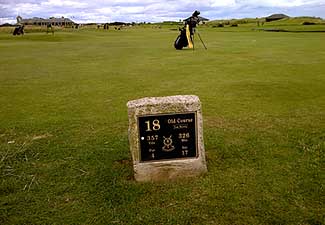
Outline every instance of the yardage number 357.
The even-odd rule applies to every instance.
[[[147,121],[145,122],[147,126],[147,128],[146,132],[153,131],[161,130],[160,129],[160,123],[158,119],[156,119],[152,121],[152,124],[151,121]]]

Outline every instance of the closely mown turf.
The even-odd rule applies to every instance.
[[[324,167],[325,129],[325,33],[277,33],[253,31],[248,29],[241,33],[241,28],[201,28],[200,33],[208,48],[204,49],[196,36],[196,51],[189,50],[175,51],[172,45],[179,31],[147,27],[143,28],[105,31],[99,30],[60,31],[52,35],[44,33],[28,33],[24,36],[15,37],[7,33],[0,33],[0,224],[325,224],[325,178]],[[167,96],[179,94],[197,94],[202,102],[204,122],[204,135],[208,169],[208,173],[200,178],[166,183],[138,183],[134,181],[132,163],[127,137],[128,121],[126,103],[131,100],[147,96]]]

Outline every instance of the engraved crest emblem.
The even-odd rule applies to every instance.
[[[172,136],[171,134],[170,136],[166,138],[167,137],[163,136],[164,139],[163,140],[164,147],[163,145],[162,150],[166,152],[170,152],[174,150],[176,148],[171,144],[173,143]]]

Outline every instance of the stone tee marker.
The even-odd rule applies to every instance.
[[[160,97],[152,97],[135,100],[127,102],[129,121],[129,138],[130,148],[133,160],[134,176],[137,181],[158,181],[171,180],[179,178],[197,176],[207,171],[203,138],[203,125],[200,99],[196,96],[190,95],[178,95],[180,96]]]

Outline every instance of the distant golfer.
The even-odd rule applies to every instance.
[[[54,29],[51,23],[48,23],[47,26],[47,34],[50,32],[52,32],[52,36],[54,33]]]

